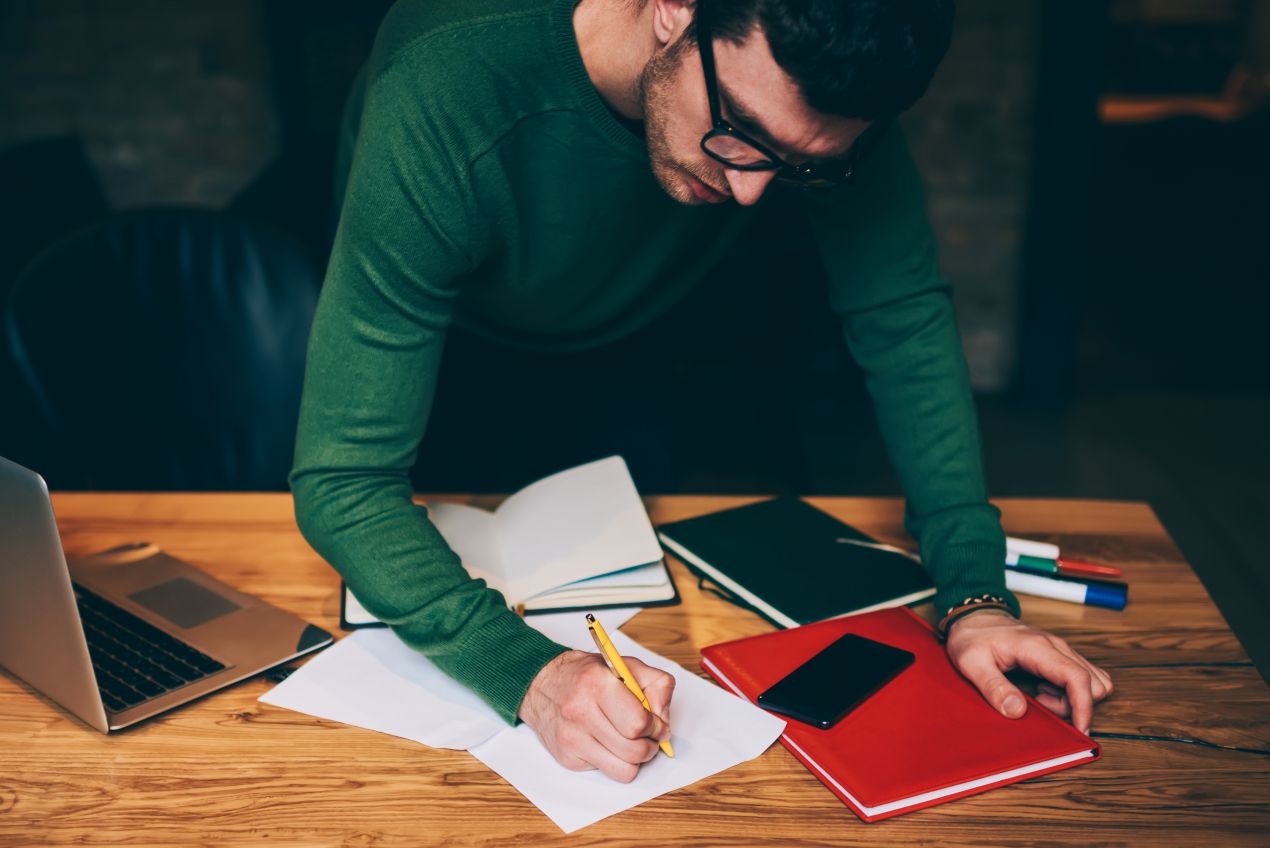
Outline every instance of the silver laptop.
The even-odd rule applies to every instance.
[[[40,475],[0,457],[0,665],[102,732],[118,730],[332,643],[331,634],[259,599],[241,593],[146,543],[131,544],[69,563],[65,558],[47,489]]]

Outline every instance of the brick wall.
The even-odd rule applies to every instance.
[[[996,391],[1008,386],[1016,356],[1015,322],[1022,240],[1030,175],[1039,0],[1004,3],[991,0],[958,0],[954,42],[927,95],[903,120],[927,187],[928,209],[940,243],[942,271],[954,284],[960,322],[974,384],[979,390]]]
[[[277,131],[269,94],[267,61],[256,0],[194,0],[174,3],[157,0],[8,0],[0,5],[0,147],[47,136],[80,135],[113,206],[123,208],[163,203],[222,206],[250,181],[274,155]]]

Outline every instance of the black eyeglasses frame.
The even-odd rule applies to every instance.
[[[694,30],[704,74],[713,127],[701,137],[700,147],[707,155],[730,169],[744,171],[777,171],[776,181],[786,185],[804,188],[830,187],[850,182],[854,179],[859,144],[853,144],[845,159],[829,162],[811,162],[796,164],[786,162],[768,147],[724,120],[722,116],[718,81],[712,43],[713,39],[704,7],[707,0],[698,0],[695,7]],[[721,137],[731,138],[750,147],[767,161],[747,163],[737,163],[718,154],[709,148],[709,141]]]

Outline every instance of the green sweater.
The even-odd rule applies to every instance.
[[[572,29],[573,0],[402,0],[389,12],[348,110],[337,186],[344,197],[339,227],[312,331],[292,480],[298,525],[314,548],[339,571],[365,608],[513,723],[531,679],[563,648],[526,626],[484,582],[470,578],[420,506],[413,505],[409,474],[429,416],[447,328],[452,321],[490,337],[539,348],[584,349],[627,334],[666,311],[709,270],[740,234],[754,212],[732,204],[687,208],[666,197],[651,173],[644,141],[615,119],[589,81]],[[852,186],[798,197],[818,243],[830,282],[831,301],[851,351],[865,372],[888,449],[907,494],[907,519],[937,586],[940,608],[982,591],[1003,595],[1004,540],[997,511],[987,502],[974,409],[948,287],[939,276],[919,179],[898,128],[881,137]]]

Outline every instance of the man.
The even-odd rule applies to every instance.
[[[527,721],[560,763],[630,781],[670,732],[672,678],[629,660],[654,709],[650,716],[607,671],[598,655],[565,650],[523,624],[496,593],[470,578],[412,498],[409,473],[427,424],[447,330],[453,320],[474,333],[531,347],[586,348],[622,337],[667,310],[728,251],[775,179],[791,182],[828,274],[831,304],[867,380],[888,447],[908,495],[908,523],[935,581],[951,659],[1001,713],[1018,718],[1027,707],[1002,672],[1019,666],[1047,680],[1039,700],[1087,731],[1095,702],[1111,692],[1110,679],[1060,640],[1017,621],[1018,603],[1003,586],[1004,539],[996,510],[987,503],[974,412],[947,286],[939,278],[917,177],[893,117],[921,96],[948,44],[952,10],[945,0],[642,0],[402,0],[388,16],[350,106],[341,173],[344,206],[313,333],[292,480],[300,528],[373,614],[511,721]]]

